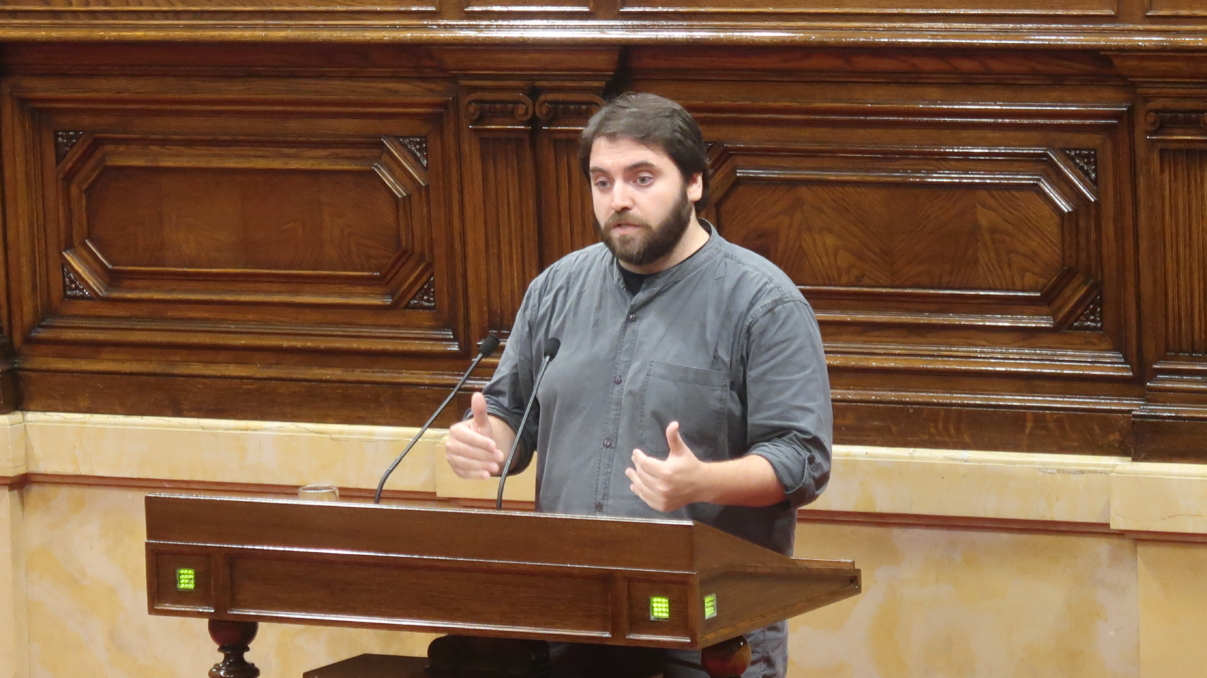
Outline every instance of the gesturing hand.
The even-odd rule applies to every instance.
[[[634,467],[626,470],[626,475],[631,482],[631,490],[653,509],[664,512],[674,511],[690,503],[703,500],[700,495],[704,480],[705,466],[685,443],[680,434],[678,422],[670,422],[665,433],[669,448],[668,459],[662,460],[650,456],[639,449],[634,449],[632,455]]]
[[[481,393],[474,393],[471,398],[471,419],[454,424],[450,429],[446,445],[446,459],[457,476],[464,478],[486,478],[499,473],[504,459],[504,454],[498,447],[493,437],[492,423],[487,414],[486,400]]]

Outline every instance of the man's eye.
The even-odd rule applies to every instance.
[[[597,189],[604,190],[610,186],[610,182],[606,180],[597,180],[594,185]]]
[[[654,180],[653,176],[645,175],[640,176],[636,179],[636,183],[640,185],[645,186],[652,184]]]

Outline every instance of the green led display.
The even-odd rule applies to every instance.
[[[717,603],[716,594],[709,594],[704,597],[704,615],[705,619],[711,619],[717,616]]]
[[[651,596],[649,600],[650,604],[650,620],[666,621],[670,619],[670,605],[669,598],[658,596]]]
[[[190,568],[180,568],[176,570],[176,589],[182,591],[192,591],[196,589],[196,573],[194,569]]]

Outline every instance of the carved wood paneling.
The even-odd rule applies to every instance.
[[[579,137],[588,120],[604,102],[598,96],[552,93],[539,98],[536,104],[536,113],[539,123],[536,138],[537,162],[539,173],[541,221],[541,265],[547,266],[566,254],[598,242],[590,198],[590,188],[578,161]]]
[[[431,310],[436,308],[436,298],[435,281],[434,277],[430,277],[416,293],[412,299],[406,304],[406,308],[410,309]]]
[[[47,81],[29,73],[7,77],[3,142],[8,246],[26,264],[10,271],[12,316],[29,408],[202,416],[279,416],[292,419],[381,421],[438,396],[427,391],[450,381],[472,346],[465,335],[458,201],[460,196],[452,84],[436,80],[419,86],[394,80],[210,80],[204,87],[170,77],[128,79],[115,100],[113,83],[84,72]],[[323,392],[349,396],[333,403]]]
[[[1096,187],[1098,186],[1097,153],[1096,149],[1064,149],[1064,152],[1070,159],[1078,169],[1082,171],[1092,184]]]
[[[631,58],[634,83],[686,101],[712,143],[714,216],[724,237],[768,256],[799,283],[818,316],[826,346],[839,440],[864,443],[892,438],[898,443],[1054,450],[1130,449],[1130,414],[1142,401],[1132,244],[1135,240],[1128,174],[1130,141],[1125,106],[1012,100],[1006,107],[973,105],[935,78],[929,86],[899,84],[888,68],[926,68],[920,59],[863,60],[861,55],[786,55],[769,74],[752,69],[756,54],[740,55],[732,67],[751,82],[733,83],[719,76],[691,87],[666,80],[665,72],[680,63],[635,51]],[[941,68],[1018,68],[986,58],[961,65],[936,62]],[[866,84],[842,84],[840,70],[866,67]],[[826,79],[826,84],[787,85],[793,77]],[[1025,441],[1006,432],[1028,430]],[[1011,89],[991,87],[1000,96]]]
[[[539,272],[535,173],[530,122],[534,113],[533,101],[525,95],[516,93],[477,93],[464,98],[463,117],[468,128],[465,138],[465,183],[474,196],[466,206],[467,230],[471,235],[470,288],[487,301],[473,327],[479,333],[507,333],[523,299],[529,281]]]
[[[595,16],[621,18],[607,30],[566,24],[543,28],[567,42],[531,48],[489,46],[510,29],[516,6],[484,1],[439,9],[458,26],[390,24],[389,37],[413,41],[441,30],[440,46],[310,43],[305,46],[5,44],[1,135],[8,323],[16,353],[0,380],[19,370],[29,409],[417,424],[467,362],[473,343],[489,330],[506,333],[531,278],[558,256],[596,242],[587,187],[577,163],[577,136],[606,88],[657,91],[684,102],[704,126],[716,175],[710,212],[725,237],[768,255],[802,285],[823,326],[841,442],[1185,457],[1207,412],[1205,182],[1207,68],[1183,54],[1156,60],[1122,47],[1108,55],[1066,47],[1106,38],[1071,26],[1044,32],[1042,12],[1111,13],[1113,0],[1077,0],[1054,9],[1034,3],[859,2],[833,14],[816,2],[756,6],[743,0],[591,4]],[[1029,17],[1030,28],[983,32],[1007,41],[973,45],[982,35],[965,29],[960,48],[893,49],[889,41],[932,37],[949,21],[992,22],[1009,10]],[[755,16],[810,30],[804,44],[763,46]],[[882,8],[899,10],[906,22],[935,19],[926,29],[858,27]],[[108,20],[81,2],[45,15],[48,21]],[[288,36],[320,35],[328,9],[317,8]],[[602,36],[634,41],[621,68],[615,48],[587,48]],[[364,3],[341,9],[340,21],[383,21]],[[221,34],[230,4],[209,9],[210,38]],[[1032,39],[1062,51],[1008,50],[1008,41]],[[1141,17],[1146,7],[1125,0],[1119,16]],[[861,40],[859,49],[826,48],[824,40]],[[684,33],[721,16],[733,26]],[[145,10],[130,7],[119,15],[135,26]],[[1184,12],[1179,0],[1161,0],[1157,11]],[[188,28],[185,14],[146,4]],[[683,18],[680,27],[631,20]],[[1143,34],[1153,44],[1169,37],[1156,28]],[[258,0],[242,16],[255,26]]]
[[[64,159],[82,137],[85,133],[77,131],[55,131],[55,146],[56,160],[61,163]]]
[[[316,139],[307,143],[260,138],[251,143],[219,137],[185,142],[155,138],[112,138],[97,133],[72,164],[61,169],[62,210],[71,233],[63,256],[88,279],[97,281],[104,297],[149,300],[209,300],[217,302],[389,307],[415,294],[431,264],[431,228],[427,216],[427,172],[391,140],[366,139],[357,144]]]
[[[1207,17],[1207,7],[1197,0],[1148,0],[1147,16],[1154,17]]]
[[[727,144],[712,153],[715,171],[712,189],[718,226],[727,237],[773,260],[799,284],[824,320],[880,321],[893,324],[934,324],[937,319],[958,312],[962,326],[1065,327],[1089,304],[1097,285],[1094,266],[1081,270],[1080,262],[1094,260],[1097,255],[1076,250],[1096,243],[1094,208],[1049,152],[995,154],[974,149],[918,149],[766,146]]]
[[[1194,356],[1207,358],[1207,150],[1187,149],[1167,149],[1159,152],[1160,172],[1164,184],[1179,188],[1166,196],[1162,238],[1165,254],[1165,292],[1167,303],[1165,314],[1165,344],[1167,353],[1179,356]]]

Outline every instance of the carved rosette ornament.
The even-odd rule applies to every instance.
[[[83,136],[85,132],[75,131],[56,131],[54,135],[56,158],[56,163],[61,163],[63,159],[67,156],[75,145]]]
[[[428,156],[427,141],[426,137],[397,137],[398,142],[410,152],[421,164],[426,169],[428,166]]]
[[[1065,154],[1073,163],[1091,182],[1096,188],[1098,185],[1097,149],[1062,149]]]
[[[63,266],[64,292],[65,298],[76,299],[87,299],[94,298],[92,294],[76,277],[73,271],[69,267]]]
[[[1102,323],[1102,304],[1101,297],[1099,294],[1090,304],[1087,308],[1077,320],[1073,322],[1071,329],[1077,331],[1101,331],[1103,326]]]
[[[435,287],[434,276],[431,276],[417,292],[414,296],[405,306],[406,309],[419,310],[433,310],[436,308]]]

